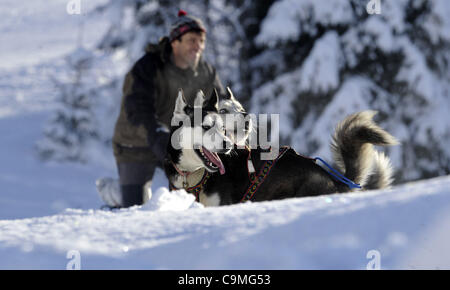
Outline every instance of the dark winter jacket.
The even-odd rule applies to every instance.
[[[223,88],[214,68],[201,59],[196,70],[189,69],[180,69],[171,62],[171,46],[166,36],[156,45],[149,45],[146,49],[146,54],[140,59],[136,63],[126,75],[123,87],[123,95],[120,114],[116,123],[113,139],[113,143],[118,146],[130,149],[142,150],[149,149],[160,161],[164,156],[169,137],[163,128],[169,128],[179,88],[183,89],[186,100],[189,104],[193,105],[196,94],[199,89],[203,90],[206,96],[210,95],[214,88],[223,93]]]

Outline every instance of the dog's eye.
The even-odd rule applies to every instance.
[[[226,109],[222,109],[220,110],[219,111],[220,114],[226,114],[230,112]]]

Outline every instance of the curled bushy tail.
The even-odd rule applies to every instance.
[[[378,153],[372,145],[385,146],[395,145],[399,143],[395,138],[376,124],[372,119],[377,112],[375,111],[363,111],[349,116],[337,125],[331,146],[335,162],[341,171],[345,172],[345,176],[364,187],[377,188],[381,188],[388,187],[392,182],[392,175],[393,171],[388,158],[383,154]],[[372,177],[369,178],[372,173]]]
[[[393,168],[391,164],[390,159],[382,152],[375,151],[373,163],[372,172],[365,186],[366,189],[370,189],[389,188],[393,181]]]

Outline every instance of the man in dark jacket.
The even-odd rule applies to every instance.
[[[180,10],[178,17],[172,26],[169,37],[163,37],[157,45],[149,45],[146,49],[146,54],[138,60],[126,76],[123,87],[123,96],[120,113],[115,128],[113,139],[113,147],[119,175],[120,190],[112,191],[99,191],[100,195],[107,205],[113,207],[126,207],[143,204],[148,198],[148,194],[144,188],[150,190],[150,185],[156,166],[160,165],[166,153],[166,149],[169,139],[168,130],[175,105],[178,89],[182,88],[188,103],[193,104],[196,93],[200,88],[208,97],[214,88],[223,93],[223,88],[214,68],[202,59],[202,54],[205,47],[206,35],[206,29],[200,19],[187,15],[185,11]]]

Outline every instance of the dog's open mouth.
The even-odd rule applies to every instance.
[[[204,147],[203,146],[196,150],[198,154],[202,160],[205,165],[206,169],[211,172],[216,172],[218,169],[221,175],[225,174],[225,169],[223,164],[220,158],[217,154],[217,153],[209,151]]]

